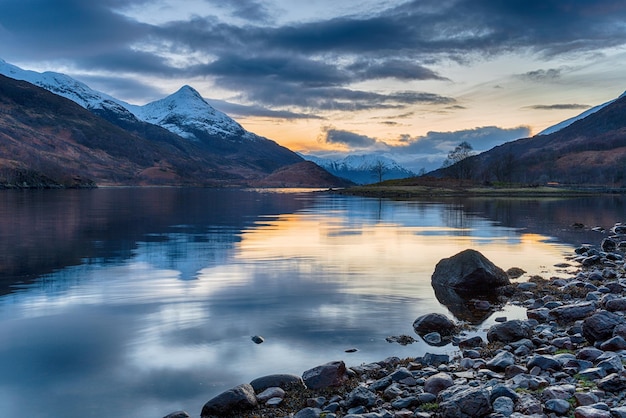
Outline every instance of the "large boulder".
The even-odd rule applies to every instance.
[[[498,287],[509,285],[510,281],[508,276],[505,271],[498,267],[476,250],[467,249],[451,257],[440,260],[437,264],[431,279],[432,286],[442,286],[457,289],[475,292],[479,291],[492,290]]]
[[[348,379],[346,366],[343,361],[334,361],[315,367],[304,372],[302,378],[307,388],[315,390],[333,386],[340,386]]]
[[[201,413],[202,418],[224,417],[238,415],[236,414],[256,408],[258,405],[257,399],[253,387],[249,384],[242,384],[220,394],[208,401],[203,407]]]

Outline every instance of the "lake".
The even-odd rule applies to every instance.
[[[91,417],[161,417],[181,408],[196,417],[207,400],[226,389],[270,373],[298,373],[328,361],[343,360],[350,366],[391,357],[416,357],[428,352],[452,352],[455,347],[430,347],[414,334],[411,323],[419,316],[433,311],[453,315],[435,296],[429,280],[437,262],[468,248],[475,248],[501,268],[522,267],[529,275],[568,276],[568,269],[554,267],[583,242],[598,244],[604,235],[590,229],[595,226],[609,228],[626,214],[624,196],[565,199],[500,199],[488,198],[400,201],[353,197],[298,190],[228,190],[157,188],[114,188],[89,190],[0,191],[0,410],[3,416],[86,418]],[[498,316],[521,317],[525,310],[510,305],[502,312],[473,320],[473,332],[480,333]],[[419,341],[405,347],[384,338],[403,334],[415,336]],[[260,334],[266,341],[256,345],[250,339]],[[574,222],[584,223],[585,229],[572,228]]]

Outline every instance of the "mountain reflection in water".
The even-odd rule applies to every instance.
[[[467,248],[475,248],[501,268],[521,267],[530,274],[547,276],[565,274],[554,267],[580,242],[599,242],[603,235],[591,231],[571,229],[572,222],[609,227],[624,213],[622,198],[562,200],[501,200],[389,201],[304,192],[274,193],[257,191],[159,188],[137,189],[111,189],[19,192],[0,192],[0,334],[0,410],[8,416],[83,418],[87,416],[152,417],[183,409],[196,416],[205,401],[221,391],[269,373],[300,373],[321,363],[340,359],[351,365],[380,360],[389,356],[412,357],[429,352],[447,352],[454,347],[430,347],[413,333],[412,322],[423,313],[438,312],[478,324],[475,333],[493,323],[493,315],[473,321],[439,303],[429,281],[437,261]],[[419,341],[407,346],[386,343],[387,335],[413,335]],[[520,316],[524,310],[509,306],[495,316]],[[249,340],[252,335],[262,335],[266,342],[258,345]]]

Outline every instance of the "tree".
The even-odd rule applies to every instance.
[[[377,160],[371,167],[370,169],[372,173],[372,175],[376,177],[377,178],[379,183],[383,181],[383,177],[389,170],[389,169],[383,161],[379,160]]]
[[[474,155],[473,148],[467,141],[463,141],[448,153],[447,159],[443,162],[443,167],[449,167],[456,178],[463,179],[470,178],[472,171],[472,167],[471,160],[468,158]]]

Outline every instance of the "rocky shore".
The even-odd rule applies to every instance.
[[[498,292],[497,301],[518,304],[526,308],[527,319],[497,318],[497,323],[489,328],[484,337],[465,335],[462,324],[439,314],[430,314],[416,319],[414,327],[418,335],[433,342],[450,339],[457,349],[453,355],[425,353],[423,357],[406,359],[390,358],[374,363],[347,367],[343,361],[334,361],[306,371],[301,376],[287,375],[266,376],[228,390],[207,402],[200,413],[201,418],[217,417],[376,418],[443,417],[447,418],[494,417],[566,417],[585,418],[626,417],[626,275],[624,257],[626,246],[626,225],[616,224],[599,245],[579,247],[569,262],[579,270],[563,278],[532,277],[528,281],[502,286]],[[195,416],[178,410],[165,418],[181,418]],[[390,341],[409,342],[412,337],[400,336]]]

